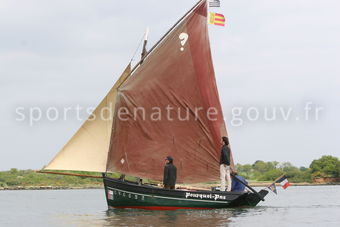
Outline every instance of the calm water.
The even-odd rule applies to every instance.
[[[0,191],[0,226],[32,226],[36,227],[45,226],[153,226],[193,226],[197,227],[202,226],[277,226],[340,226],[340,186],[307,186],[305,187],[290,187],[286,190],[278,189],[278,195],[271,193],[266,197],[266,201],[261,203],[256,208],[236,209],[201,210],[157,211],[129,210],[116,210],[108,212],[103,190],[57,190],[35,191]]]

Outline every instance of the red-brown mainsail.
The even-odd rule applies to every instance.
[[[178,182],[205,182],[219,179],[219,160],[221,141],[221,136],[227,135],[216,84],[209,43],[207,23],[207,1],[203,1],[174,28],[144,60],[144,61],[123,84],[119,87],[116,104],[116,115],[120,110],[121,118],[116,117],[113,123],[110,148],[108,156],[107,171],[116,171],[135,176],[159,180],[163,177],[164,158],[169,155],[173,156],[178,170]],[[187,39],[184,45],[179,37],[181,33],[187,33]],[[186,116],[187,111],[189,111],[189,119],[183,120]]]

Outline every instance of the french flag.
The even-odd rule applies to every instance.
[[[289,184],[287,177],[286,179],[286,176],[283,176],[276,181],[276,182],[281,184],[282,188],[286,189],[286,188],[290,186],[290,182]]]

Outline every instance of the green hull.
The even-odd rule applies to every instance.
[[[139,185],[135,183],[122,181],[105,177],[104,182],[107,202],[109,208],[133,208],[157,210],[191,209],[207,209],[224,208],[244,206],[256,206],[261,199],[253,193],[243,192],[230,192],[208,191],[197,191],[169,190],[143,185]],[[263,197],[268,193],[267,191],[261,192]]]

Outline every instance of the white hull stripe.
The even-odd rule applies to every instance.
[[[118,189],[110,187],[106,187],[112,190],[120,191],[123,192],[128,193],[135,194],[148,197],[152,197],[166,199],[174,200],[187,201],[205,202],[212,203],[230,203],[227,201],[218,201],[202,200],[195,199],[179,198],[168,197],[158,196],[150,195],[146,194],[142,194],[128,191]]]

